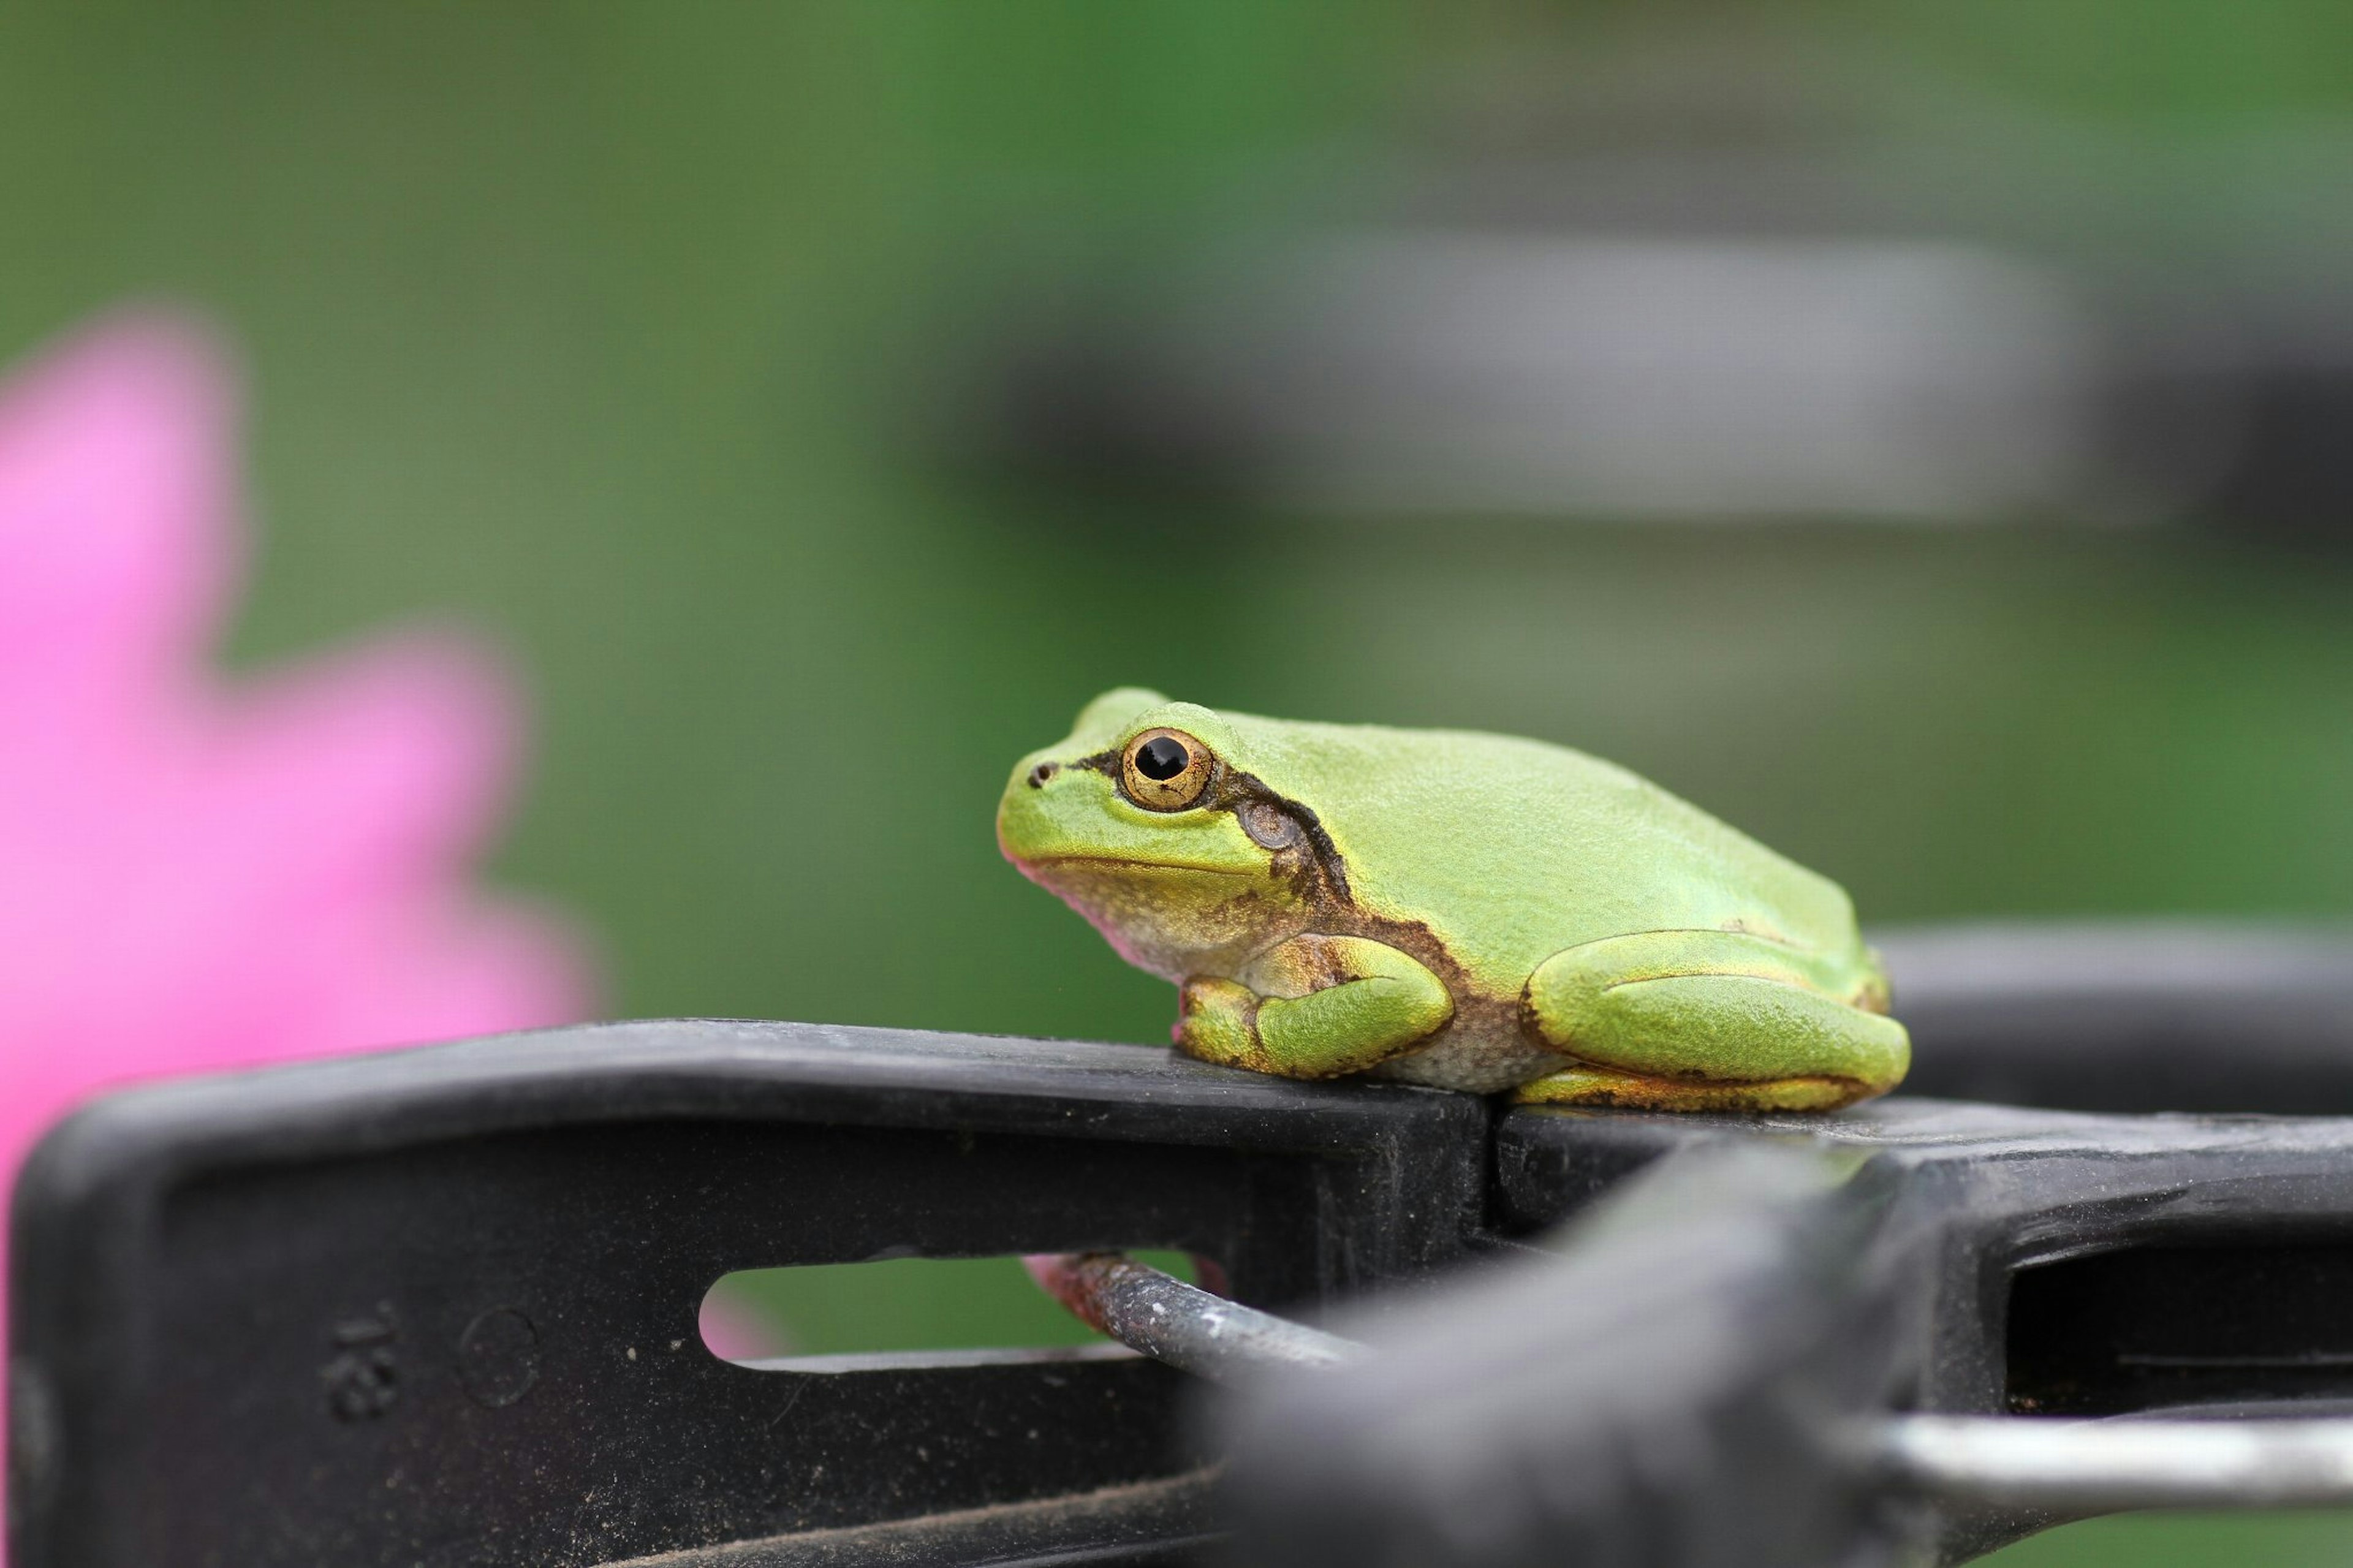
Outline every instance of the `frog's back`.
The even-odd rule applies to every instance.
[[[1745,930],[1830,954],[1857,949],[1852,905],[1841,889],[1670,793],[1618,766],[1565,747],[1486,733],[1287,722],[1228,714],[1249,768],[1271,788],[1314,808],[1343,862],[1353,903],[1379,919],[1426,924],[1453,957],[1485,984],[1514,991],[1535,965],[1562,949],[1612,936],[1658,930]]]

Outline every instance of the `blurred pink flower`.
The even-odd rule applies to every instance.
[[[401,637],[230,689],[215,679],[206,657],[240,572],[236,395],[217,348],[186,322],[134,317],[107,324],[22,369],[0,389],[0,1194],[39,1131],[82,1096],[123,1079],[565,1021],[588,1005],[586,971],[574,944],[547,919],[477,899],[464,869],[496,813],[513,756],[514,706],[490,659],[445,636]]]

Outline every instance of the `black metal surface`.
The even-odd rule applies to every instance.
[[[2353,1107],[2353,964],[2337,937],[2130,929],[1899,934],[1886,942],[1927,1088],[1999,1085],[2011,1106],[1902,1098],[1826,1118],[1720,1118],[1493,1109],[1472,1098],[1378,1084],[1292,1085],[1127,1047],[773,1025],[661,1024],[560,1031],[142,1090],[95,1105],[43,1145],[16,1198],[11,1510],[16,1568],[448,1568],[659,1561],[676,1567],[1187,1561],[1222,1530],[1242,1563],[1861,1564],[1969,1557],[2051,1517],[1907,1493],[1873,1467],[1869,1426],[1894,1412],[2334,1415],[2353,1407],[2353,1350],[2337,1309],[2353,1277],[2353,1119],[2103,1114],[2045,1108],[2168,1098],[2206,1111]],[[733,1367],[701,1350],[694,1309],[720,1274],[766,1264],[1169,1247],[1216,1258],[1241,1301],[1301,1315],[1359,1301],[1332,1325],[1374,1348],[1362,1365],[1252,1384],[1187,1423],[1200,1385],[1145,1361],[1019,1356],[826,1374]],[[1236,1455],[1215,1498],[1200,1467]]]

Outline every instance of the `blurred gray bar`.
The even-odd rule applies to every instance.
[[[2353,1114],[2353,930],[2245,921],[2151,920],[1961,924],[1873,932],[1894,984],[1894,1012],[1913,1032],[1915,1060],[1901,1093],[2084,1110]]]
[[[1886,1421],[1873,1436],[1877,1459],[1891,1480],[1948,1501],[2075,1514],[2166,1507],[2238,1509],[2330,1506],[2353,1503],[2353,1420],[2276,1420],[2259,1422],[2143,1421],[2077,1422],[1991,1416],[1908,1415]]]

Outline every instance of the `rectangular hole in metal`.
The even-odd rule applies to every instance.
[[[2007,1334],[2007,1403],[2016,1413],[2095,1415],[2182,1406],[2259,1406],[2284,1401],[2353,1401],[2353,1245],[2328,1242],[2308,1245],[2134,1247],[2019,1268],[2011,1277]]]
[[[863,1262],[749,1269],[729,1273],[712,1285],[702,1304],[700,1323],[703,1345],[720,1358],[766,1371],[840,1372],[892,1367],[968,1364],[1058,1352],[1083,1356],[1131,1354],[1097,1335],[1037,1286],[1018,1257],[980,1258],[899,1258]],[[1177,1251],[1135,1250],[1131,1256],[1191,1282],[1201,1275],[1193,1258]]]

